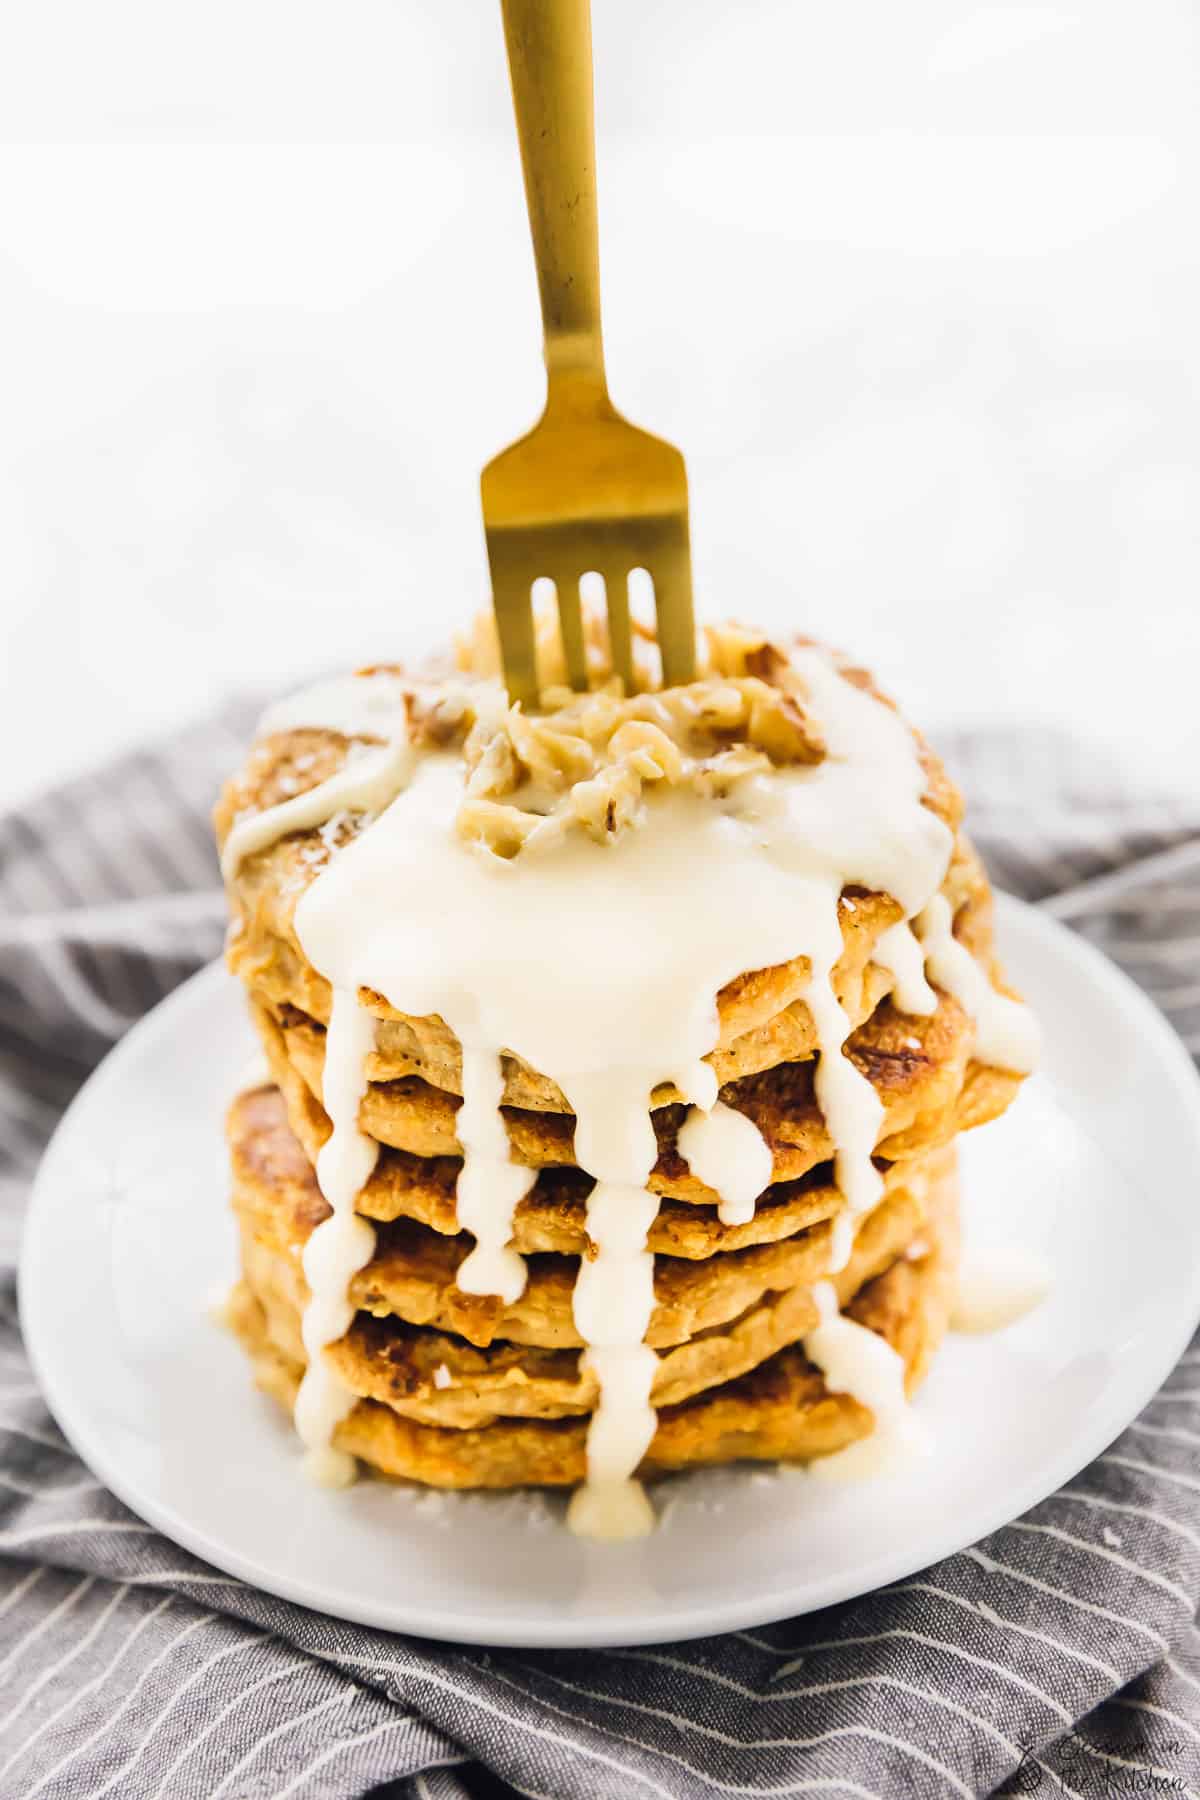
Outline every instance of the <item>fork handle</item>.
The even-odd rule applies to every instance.
[[[509,67],[544,328],[544,352],[551,397],[563,377],[606,395],[601,329],[595,165],[590,0],[501,0]]]

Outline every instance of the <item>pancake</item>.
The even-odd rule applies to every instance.
[[[500,1339],[480,1348],[451,1333],[360,1313],[347,1334],[325,1352],[343,1383],[358,1396],[383,1401],[403,1416],[448,1428],[468,1430],[503,1417],[551,1418],[583,1415],[593,1410],[599,1392],[594,1377],[581,1366],[578,1351],[513,1344]],[[738,1319],[662,1353],[651,1394],[655,1404],[675,1403],[749,1370],[814,1327],[818,1316],[808,1288],[767,1295]],[[250,1270],[243,1283],[261,1305],[270,1342],[296,1363],[305,1362],[298,1311],[270,1280],[257,1285]]]
[[[937,759],[861,671],[819,648],[729,626],[709,633],[709,660],[695,682],[662,691],[547,692],[536,709],[511,708],[497,683],[407,679],[390,667],[321,685],[272,709],[243,772],[227,784],[215,815],[232,913],[226,960],[242,982],[272,1080],[234,1100],[227,1121],[243,1270],[231,1316],[262,1386],[289,1406],[314,1479],[345,1482],[357,1457],[383,1474],[445,1488],[586,1484],[570,1511],[572,1528],[605,1536],[646,1530],[650,1517],[634,1475],[743,1459],[805,1461],[839,1450],[878,1427],[881,1455],[907,1444],[897,1367],[837,1315],[875,1330],[901,1357],[909,1390],[921,1379],[944,1329],[956,1251],[955,1138],[1006,1109],[1034,1055],[1034,1033],[994,958],[991,888],[961,825],[962,802]]]
[[[743,1225],[722,1225],[714,1208],[665,1199],[650,1229],[648,1247],[669,1255],[700,1259],[720,1251],[773,1242],[835,1215],[845,1203],[826,1164],[800,1180],[766,1189],[752,1219]],[[253,1185],[255,1164],[262,1166],[266,1179],[301,1186],[311,1198],[315,1223],[328,1214],[316,1188],[311,1167],[325,1135],[314,1127],[317,1104],[304,1088],[300,1122],[305,1147],[293,1136],[285,1103],[275,1087],[265,1087],[237,1095],[229,1110],[227,1129],[237,1178],[244,1167]],[[445,1235],[458,1234],[455,1187],[461,1164],[458,1158],[424,1159],[386,1148],[358,1199],[356,1211],[379,1223],[407,1216]],[[543,1170],[514,1213],[513,1245],[523,1254],[550,1252],[579,1255],[586,1249],[586,1197],[594,1182],[580,1171],[567,1167]],[[885,1182],[895,1178],[893,1166],[884,1170]]]
[[[797,1343],[773,1354],[747,1374],[659,1410],[657,1430],[640,1474],[742,1460],[805,1462],[836,1451],[868,1435],[875,1425],[870,1409],[846,1394],[832,1393]],[[585,1422],[574,1418],[504,1418],[462,1429],[431,1424],[400,1414],[388,1400],[361,1399],[336,1429],[335,1444],[382,1474],[445,1489],[575,1485],[586,1475]],[[946,1327],[957,1256],[957,1205],[951,1180],[943,1182],[922,1233],[928,1251],[919,1257],[900,1256],[858,1292],[846,1308],[847,1316],[881,1335],[903,1357],[910,1394],[922,1380]],[[252,1360],[258,1384],[287,1409],[293,1405],[302,1365],[271,1340],[262,1304],[243,1282],[230,1301],[230,1321]]]
[[[350,1281],[349,1298],[358,1310],[455,1333],[482,1347],[497,1339],[552,1348],[581,1346],[571,1307],[579,1259],[541,1253],[528,1259],[526,1289],[509,1305],[498,1296],[463,1293],[454,1279],[472,1244],[468,1234],[449,1238],[405,1218],[378,1227],[374,1256]],[[656,1256],[654,1272],[654,1308],[645,1340],[655,1348],[683,1343],[697,1333],[737,1318],[767,1293],[822,1280],[829,1266],[831,1225],[824,1221],[780,1242],[719,1254],[702,1261]],[[242,1157],[235,1164],[233,1203],[242,1231],[243,1265],[257,1289],[269,1285],[298,1311],[308,1298],[299,1256],[326,1209],[314,1182],[271,1180],[264,1164]],[[863,1258],[887,1261],[909,1242],[922,1224],[931,1172],[915,1164],[905,1182],[896,1181],[877,1208],[861,1223],[846,1277],[852,1291],[863,1279]]]
[[[885,1108],[877,1154],[888,1161],[948,1142],[961,1127],[956,1108],[971,1075],[983,1066],[967,1063],[972,1027],[960,1005],[944,995],[934,1015],[912,1018],[885,1001],[849,1041],[850,1057],[874,1086]],[[721,1100],[751,1119],[771,1148],[773,1184],[795,1182],[832,1157],[833,1145],[813,1093],[813,1063],[783,1064],[722,1088]],[[360,1126],[382,1144],[430,1164],[461,1155],[453,1124],[459,1099],[416,1078],[370,1086],[360,1109]],[[281,1027],[273,1016],[251,1003],[251,1012],[272,1074],[285,1099],[293,1130],[313,1157],[328,1134],[328,1122],[320,1105],[324,1034],[308,1022]],[[512,1161],[543,1170],[573,1166],[572,1122],[569,1116],[504,1108]],[[675,1144],[687,1110],[674,1104],[652,1114],[660,1152],[648,1184],[652,1192],[688,1203],[715,1206],[718,1196],[692,1173]],[[1005,1110],[1022,1077],[990,1069],[972,1083],[974,1125]],[[394,1167],[378,1179],[396,1186],[402,1178]]]
[[[837,1216],[845,1202],[834,1182],[831,1164],[818,1165],[801,1179],[766,1188],[751,1219],[742,1225],[723,1225],[714,1207],[664,1199],[648,1234],[648,1248],[670,1256],[699,1260],[721,1252],[780,1241],[807,1227]],[[329,1214],[317,1188],[312,1165],[324,1137],[311,1128],[316,1104],[304,1089],[306,1104],[302,1117],[306,1148],[293,1136],[284,1100],[273,1086],[238,1094],[228,1111],[227,1130],[236,1181],[249,1194],[260,1184],[289,1186],[296,1196],[290,1204],[308,1208],[314,1225]],[[364,1217],[383,1224],[405,1216],[451,1237],[459,1232],[454,1189],[461,1164],[457,1158],[423,1159],[385,1148],[355,1208]],[[579,1256],[586,1248],[586,1198],[593,1180],[578,1170],[566,1167],[540,1171],[534,1187],[515,1209],[512,1243],[522,1255],[544,1252]],[[886,1191],[907,1178],[912,1157],[880,1165]]]

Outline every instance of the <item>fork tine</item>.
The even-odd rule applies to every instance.
[[[634,692],[634,680],[631,631],[627,573],[621,569],[605,571],[606,603],[611,656],[614,671],[621,677],[627,697]]]
[[[528,709],[537,706],[539,695],[536,656],[536,644],[530,584],[522,580],[517,570],[504,570],[502,557],[492,553],[491,560],[494,610],[505,682],[511,702],[521,704]]]
[[[684,685],[695,679],[695,640],[690,561],[686,518],[671,521],[656,547],[649,569],[654,583],[658,639],[661,651],[664,686]]]
[[[588,686],[587,664],[582,619],[581,599],[578,579],[571,577],[556,578],[559,620],[562,642],[570,685],[577,690],[586,690]]]

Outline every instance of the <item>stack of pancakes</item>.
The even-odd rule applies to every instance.
[[[854,1027],[846,1049],[884,1106],[875,1159],[884,1179],[881,1202],[861,1223],[846,1267],[830,1276],[832,1225],[844,1203],[833,1178],[832,1147],[814,1092],[815,1030],[804,1000],[807,960],[745,973],[719,994],[720,1042],[710,1057],[725,1104],[750,1117],[770,1148],[773,1174],[748,1224],[722,1224],[716,1194],[690,1171],[676,1143],[688,1109],[670,1086],[652,1095],[658,1159],[649,1185],[662,1202],[648,1239],[655,1256],[655,1305],[647,1340],[660,1358],[653,1393],[659,1424],[642,1472],[747,1458],[805,1460],[842,1448],[872,1431],[871,1411],[848,1395],[830,1392],[801,1345],[819,1320],[811,1288],[828,1277],[847,1316],[883,1336],[903,1358],[910,1390],[923,1376],[947,1323],[956,1254],[955,1137],[1005,1110],[1021,1078],[975,1060],[973,1022],[947,993],[930,1016],[905,1016],[892,1000],[893,977],[871,957],[878,938],[902,916],[894,898],[848,887],[838,908],[844,943],[833,986]],[[455,1273],[474,1243],[456,1221],[461,1048],[441,1018],[408,1016],[368,989],[359,993],[376,1026],[359,1126],[382,1147],[356,1209],[377,1228],[374,1255],[352,1280],[353,1325],[325,1354],[357,1399],[333,1441],[382,1473],[447,1488],[575,1484],[584,1478],[587,1425],[598,1394],[571,1314],[578,1259],[589,1254],[585,1205],[592,1181],[573,1164],[573,1118],[556,1084],[515,1056],[504,1057],[504,1115],[513,1160],[539,1173],[516,1211],[512,1244],[528,1259],[528,1285],[515,1303],[460,1291]],[[292,833],[246,859],[231,879],[230,965],[243,982],[272,1081],[238,1095],[227,1118],[243,1269],[230,1314],[263,1388],[290,1406],[303,1373],[304,1242],[328,1214],[313,1169],[330,1127],[321,1095],[330,988],[305,957],[293,924],[298,899],[359,822],[344,815],[318,830]],[[218,808],[218,829],[313,785],[337,767],[350,747],[332,731],[286,730],[263,739]],[[930,758],[927,802],[957,835],[944,886],[958,938],[1001,985],[991,952],[991,899],[985,875],[960,830],[959,796]]]

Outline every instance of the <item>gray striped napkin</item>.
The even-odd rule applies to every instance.
[[[15,1314],[13,1270],[25,1191],[41,1150],[70,1095],[125,1027],[220,946],[222,912],[206,814],[220,778],[242,753],[251,713],[235,707],[217,721],[61,789],[0,823],[0,1796],[343,1800],[373,1791],[432,1800],[515,1793],[547,1800],[699,1800],[699,1796],[1076,1794],[1200,1793],[1200,1471],[1200,1348],[1193,1348],[1145,1415],[1061,1493],[980,1545],[875,1595],[803,1619],[680,1646],[584,1653],[484,1652],[359,1629],[280,1602],[206,1567],[144,1526],[98,1484],[65,1444],[31,1380]],[[973,825],[999,883],[1046,903],[1120,958],[1200,1051],[1200,841],[1184,808],[1131,795],[1090,756],[1040,736],[962,742],[952,759],[973,801]]]

